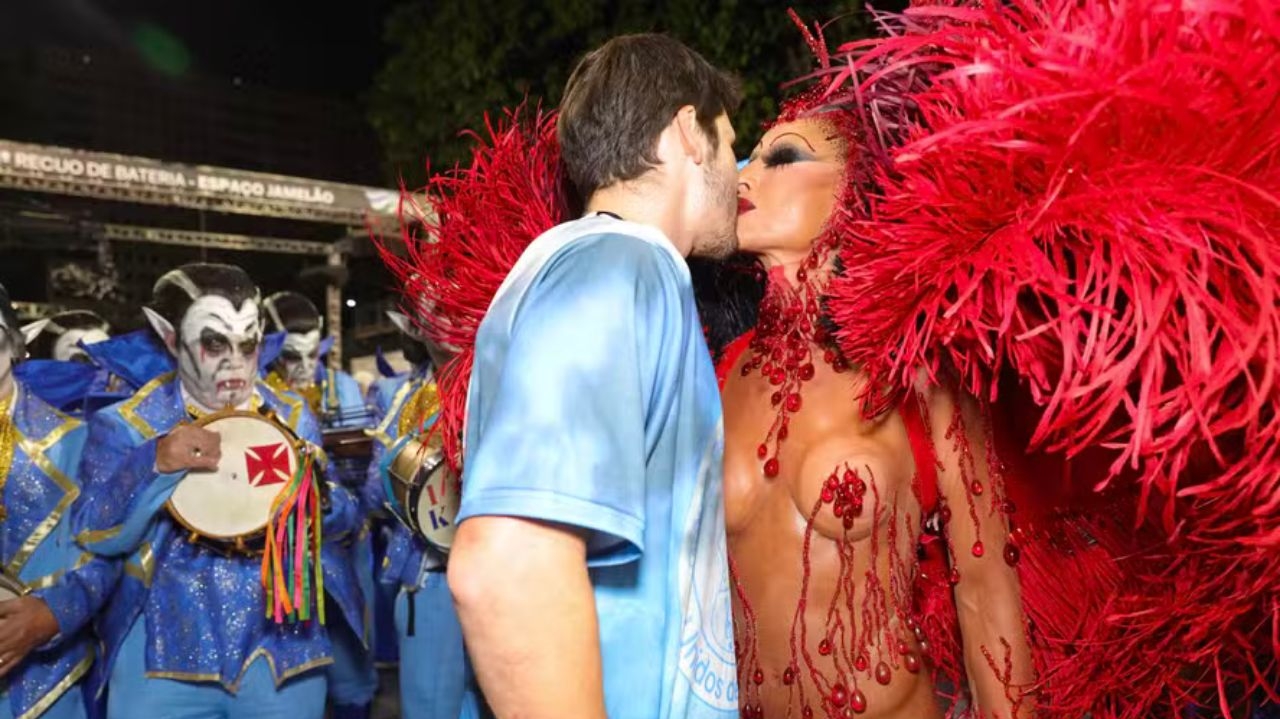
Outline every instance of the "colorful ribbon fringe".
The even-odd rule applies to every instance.
[[[274,500],[267,529],[261,576],[267,599],[266,615],[278,624],[312,620],[313,614],[321,624],[325,623],[323,572],[320,563],[322,536],[319,493],[312,454],[305,453],[292,479]]]

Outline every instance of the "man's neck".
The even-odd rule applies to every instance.
[[[691,249],[691,243],[680,221],[670,193],[662,192],[656,183],[645,183],[633,182],[615,184],[597,191],[591,197],[586,206],[586,214],[605,213],[615,215],[626,221],[653,226],[662,232],[680,254],[687,257]]]

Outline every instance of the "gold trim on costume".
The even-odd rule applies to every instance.
[[[26,712],[14,719],[34,719],[44,713],[55,703],[73,686],[85,676],[92,665],[95,658],[94,650],[90,647],[85,658],[71,669],[67,676],[52,688]]]
[[[411,379],[397,390],[389,406],[389,410],[381,423],[370,433],[374,438],[386,447],[390,447],[392,440],[388,431],[393,421],[397,420],[406,398],[411,391],[415,391],[414,387],[415,381]]]
[[[63,492],[62,498],[26,539],[17,553],[13,556],[6,569],[10,574],[17,576],[40,544],[51,533],[66,511],[80,495],[80,488],[58,468],[45,454],[70,432],[80,427],[81,421],[53,409],[54,415],[63,420],[61,424],[51,430],[37,442],[24,438],[20,439],[19,445],[27,455],[29,460],[56,484]]]
[[[292,428],[296,428],[297,424],[301,417],[301,413],[304,403],[302,399],[291,396],[291,391],[286,390],[273,393],[277,400],[283,404],[289,409],[289,413],[285,420],[286,424]],[[265,382],[261,383],[266,386]]]
[[[4,519],[8,513],[2,502],[5,486],[12,467],[16,449],[21,440],[12,411],[17,404],[18,391],[15,385],[14,391],[10,392],[8,396],[0,399],[0,519]]]
[[[95,555],[83,551],[74,565],[68,570],[58,570],[50,574],[45,575],[29,582],[24,583],[29,591],[36,591],[46,589],[55,586],[62,577],[69,571],[75,571],[85,566],[92,560]]]
[[[137,551],[138,559],[138,564],[126,561],[124,570],[126,574],[139,580],[146,588],[150,588],[152,578],[154,574],[154,553],[151,545],[149,541],[142,543]]]
[[[398,424],[398,429],[400,436],[408,436],[418,432],[426,418],[438,413],[440,408],[440,403],[437,384],[433,381],[424,381],[407,401],[400,413]]]
[[[140,433],[143,439],[148,440],[157,433],[154,427],[146,420],[137,414],[138,407],[159,387],[171,381],[175,376],[176,372],[167,372],[153,379],[142,387],[133,395],[119,404],[119,414],[127,423]]]
[[[149,678],[168,679],[187,682],[206,682],[217,683],[232,694],[237,693],[245,675],[252,664],[257,658],[262,657],[267,661],[276,688],[278,689],[287,681],[307,671],[332,664],[334,660],[331,656],[319,658],[295,667],[281,676],[277,672],[274,658],[268,650],[260,647],[247,657],[233,682],[229,683],[223,681],[220,674],[208,674],[177,672],[157,672],[147,671],[144,675]]]
[[[86,530],[77,535],[76,540],[77,544],[86,545],[115,538],[122,532],[122,526],[116,526],[102,530]]]

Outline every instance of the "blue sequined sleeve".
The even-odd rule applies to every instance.
[[[66,572],[52,586],[34,591],[33,595],[44,601],[54,615],[59,627],[59,634],[41,649],[54,648],[67,637],[73,636],[86,626],[107,602],[120,577],[121,563],[89,554],[87,562],[75,569]]]
[[[178,482],[185,476],[185,472],[159,473],[155,470],[157,439],[151,438],[136,445],[128,426],[109,412],[100,412],[90,422],[90,434],[81,465],[83,496],[73,515],[73,525],[82,546],[98,555],[123,557],[134,551],[145,538]]]
[[[114,588],[119,577],[118,568],[112,563],[82,552],[75,542],[71,512],[63,517],[42,544],[48,545],[62,568],[51,585],[34,590],[32,594],[43,601],[54,616],[58,626],[58,634],[40,649],[49,650],[59,646],[66,638],[75,636],[86,626],[104,605]],[[58,445],[68,453],[68,466],[77,467],[81,461],[87,428],[80,428]],[[79,483],[73,476],[72,481]]]

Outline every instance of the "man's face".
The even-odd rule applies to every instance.
[[[96,328],[88,329],[70,329],[64,332],[54,343],[52,357],[56,360],[89,363],[90,359],[87,353],[78,345],[82,344],[88,345],[107,340],[108,336],[106,332]]]
[[[288,333],[285,338],[279,361],[281,374],[292,389],[304,389],[314,384],[319,357],[319,349],[321,342],[320,330],[316,329],[305,333]]]
[[[702,165],[703,175],[698,214],[704,220],[694,238],[690,255],[714,258],[726,258],[737,250],[736,226],[738,205],[737,192],[737,167],[733,151],[735,134],[727,115],[723,114],[716,119],[717,142],[707,160]]]
[[[207,295],[197,299],[184,315],[174,349],[178,361],[180,378],[187,391],[205,407],[216,408],[241,405],[250,399],[258,372],[258,357],[262,335],[257,304],[248,299],[237,309],[226,297]]]

